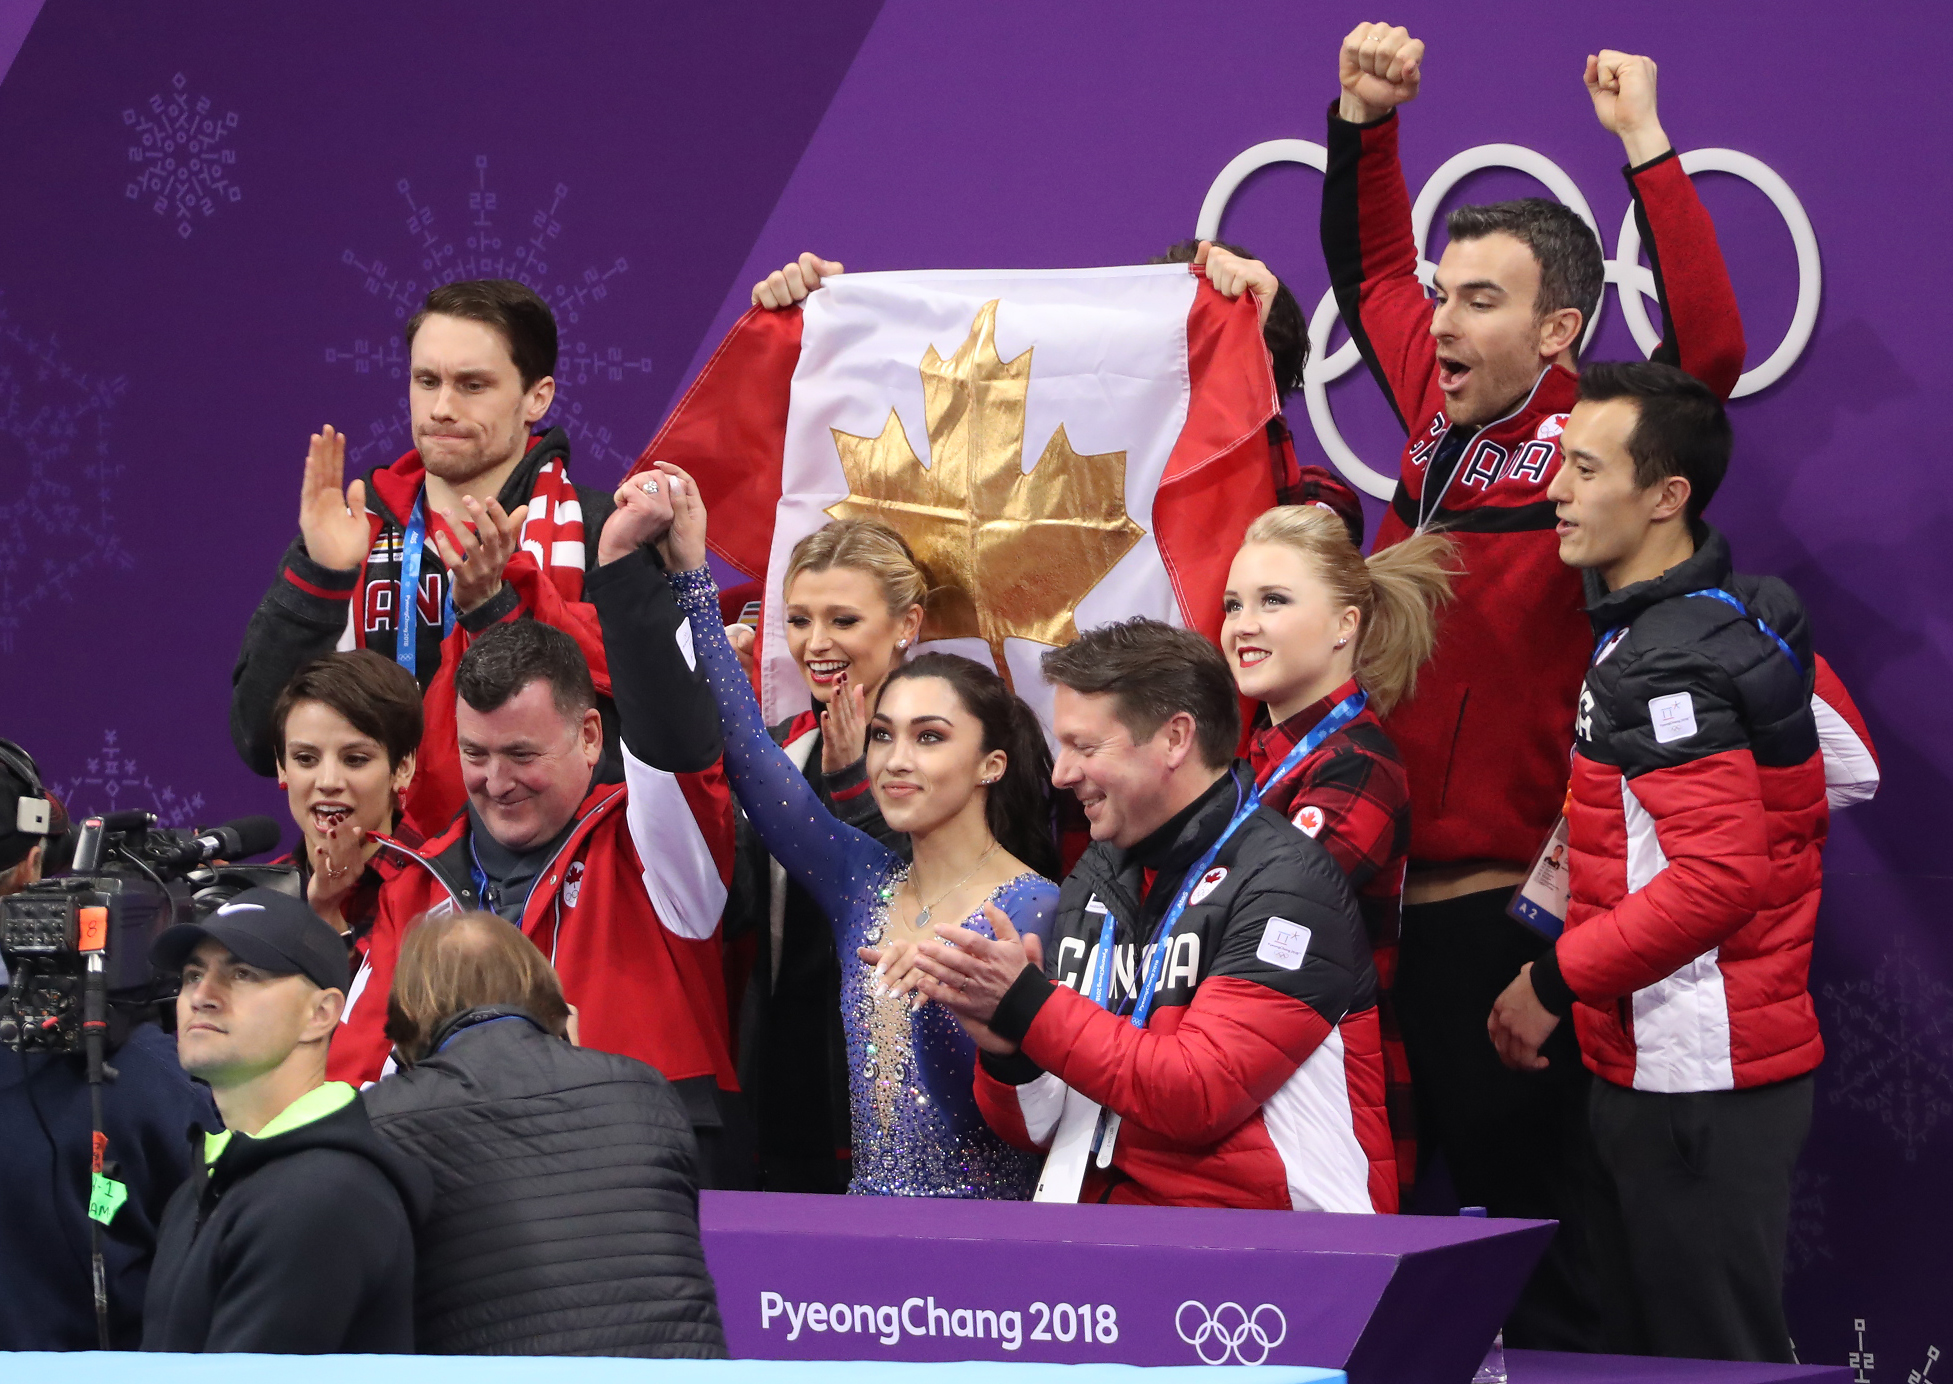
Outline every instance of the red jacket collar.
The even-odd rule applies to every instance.
[[[1249,758],[1257,779],[1282,760],[1290,750],[1323,720],[1335,706],[1358,690],[1358,683],[1352,677],[1328,694],[1280,723],[1264,727],[1255,734],[1249,749]]]
[[[578,807],[574,828],[555,857],[560,861],[575,858],[595,828],[627,799],[625,784],[603,783],[595,786]],[[435,867],[438,876],[443,867],[437,864],[450,851],[456,852],[457,858],[444,866],[462,879],[468,878],[466,868],[458,862],[465,858],[465,843],[470,817],[465,806],[440,836],[426,841],[413,853]],[[538,899],[552,894],[555,890],[538,890],[532,893],[524,918],[536,908]],[[450,893],[456,887],[449,882]]]

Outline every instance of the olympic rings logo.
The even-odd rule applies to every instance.
[[[1254,1366],[1264,1363],[1272,1350],[1281,1344],[1286,1334],[1286,1317],[1275,1305],[1263,1303],[1251,1313],[1236,1302],[1225,1302],[1212,1311],[1196,1300],[1183,1301],[1175,1316],[1176,1331],[1183,1341],[1193,1346],[1202,1362],[1214,1366],[1226,1364],[1230,1358],[1241,1365]],[[1189,1334],[1188,1309],[1195,1309],[1199,1315],[1198,1323]]]
[[[1794,242],[1798,271],[1797,302],[1785,336],[1768,358],[1742,375],[1731,397],[1752,394],[1778,381],[1804,352],[1814,329],[1822,291],[1822,268],[1815,231],[1804,207],[1784,179],[1759,159],[1728,148],[1705,148],[1680,155],[1685,173],[1722,172],[1744,179],[1764,194],[1780,214]],[[1333,291],[1326,292],[1309,320],[1311,355],[1304,377],[1304,395],[1315,436],[1333,463],[1355,484],[1375,497],[1388,498],[1396,488],[1396,466],[1380,471],[1362,461],[1339,434],[1328,400],[1327,385],[1360,364],[1360,354],[1354,340],[1327,354],[1328,337],[1339,315]],[[1436,266],[1425,257],[1430,225],[1445,196],[1467,175],[1488,168],[1510,168],[1532,176],[1574,211],[1601,237],[1600,229],[1583,194],[1565,171],[1545,156],[1520,146],[1495,142],[1466,150],[1441,164],[1417,195],[1412,212],[1420,278],[1429,288]],[[1325,172],[1328,153],[1322,144],[1302,139],[1275,139],[1254,145],[1227,163],[1208,190],[1199,214],[1196,238],[1214,239],[1229,200],[1249,174],[1275,163],[1297,163]],[[1644,300],[1656,297],[1652,271],[1640,265],[1640,237],[1631,205],[1623,218],[1614,256],[1605,266],[1606,281],[1615,285],[1623,317],[1640,349],[1650,354],[1659,343],[1659,333],[1650,319]],[[1581,345],[1589,343],[1600,319],[1597,312]]]

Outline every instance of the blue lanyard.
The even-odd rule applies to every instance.
[[[1740,600],[1725,590],[1718,588],[1706,588],[1688,594],[1695,597],[1708,597],[1720,600],[1745,616],[1752,619],[1759,630],[1776,644],[1799,672],[1803,672],[1803,666],[1789,644],[1760,618],[1753,617]]]
[[[396,609],[396,661],[410,673],[417,675],[417,650],[419,615],[418,602],[422,561],[426,540],[425,489],[417,500],[403,535]],[[443,596],[443,638],[452,633],[456,619],[450,591]]]
[[[1719,600],[1753,621],[1758,630],[1773,641],[1799,672],[1803,672],[1803,665],[1789,644],[1762,619],[1752,616],[1739,598],[1721,588],[1706,588],[1686,593],[1686,597],[1707,597]],[[1597,639],[1592,663],[1597,664],[1611,649],[1611,642],[1626,632],[1626,626],[1615,626],[1603,632]]]
[[[1173,929],[1189,903],[1190,895],[1236,830],[1260,808],[1265,790],[1280,783],[1331,736],[1352,722],[1367,707],[1368,693],[1360,689],[1333,708],[1285,757],[1273,773],[1242,797],[1237,783],[1237,809],[1227,826],[1210,848],[1189,868],[1172,903],[1156,929],[1146,962],[1142,987],[1130,1018],[1134,1027],[1144,1028],[1161,978]],[[1102,1008],[1109,1009],[1115,940],[1116,919],[1108,907],[1101,930],[1098,964],[1092,970],[1089,997]]]
[[[498,911],[499,891],[491,892],[491,882],[480,862],[474,839],[474,830],[471,822],[469,834],[470,865],[471,879],[475,889],[477,906],[492,912]]]

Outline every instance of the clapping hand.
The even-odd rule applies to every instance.
[[[933,928],[938,940],[925,942],[915,950],[916,991],[949,1010],[980,1048],[997,1056],[1016,1052],[1016,1044],[994,1033],[988,1026],[1000,1002],[1027,966],[1042,968],[1041,944],[1036,936],[1020,936],[1006,914],[994,904],[986,903],[983,911],[995,937],[989,938],[963,927],[940,923]]]
[[[837,773],[854,764],[864,754],[867,719],[864,690],[850,681],[844,671],[837,681],[829,701],[820,718],[822,741],[822,767],[825,774]]]
[[[341,571],[357,570],[363,563],[371,545],[371,530],[364,508],[364,480],[355,480],[344,489],[345,437],[328,424],[310,438],[301,489],[300,532],[308,556],[324,568]]]
[[[442,512],[454,539],[437,531],[434,536],[437,550],[448,569],[451,595],[457,613],[465,615],[486,603],[502,589],[505,566],[520,548],[520,532],[528,512],[528,505],[520,506],[512,515],[505,512],[497,499],[491,499],[486,507],[470,495],[462,499],[470,523],[460,521],[452,512]]]

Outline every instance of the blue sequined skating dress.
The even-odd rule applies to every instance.
[[[718,703],[725,739],[725,765],[734,790],[770,854],[812,895],[833,927],[842,969],[841,998],[848,1050],[853,1143],[852,1194],[1027,1200],[1036,1187],[1039,1159],[1005,1144],[985,1123],[973,1099],[975,1046],[949,1013],[932,1004],[912,1013],[905,999],[875,999],[872,966],[856,957],[857,947],[878,945],[887,926],[889,903],[907,876],[907,866],[883,844],[836,819],[823,807],[801,771],[768,734],[747,676],[723,633],[715,584],[707,568],[670,577],[681,607],[689,617],[694,650]],[[1020,932],[1045,936],[1057,901],[1057,886],[1028,872],[998,888],[990,897]],[[980,909],[961,925],[991,936]]]

